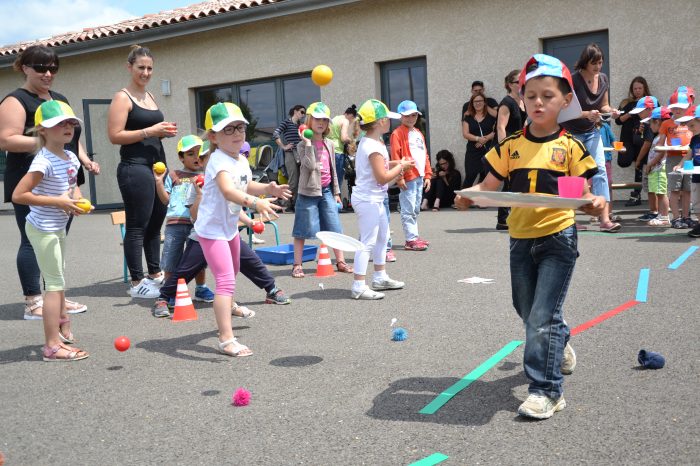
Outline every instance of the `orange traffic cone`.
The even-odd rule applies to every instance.
[[[183,278],[179,278],[177,286],[175,305],[172,321],[176,322],[181,321],[188,321],[197,320],[198,316],[191,299],[189,295],[188,287]]]
[[[319,248],[319,255],[316,275],[314,276],[321,277],[335,276],[335,274],[331,261],[329,252],[325,244],[322,243]]]

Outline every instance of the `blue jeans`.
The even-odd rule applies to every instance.
[[[393,242],[391,237],[390,216],[390,206],[388,193],[387,192],[384,199],[384,203],[385,211],[387,219],[387,223],[389,224],[389,228],[388,237],[386,248],[387,251],[391,250],[393,246]]]
[[[172,273],[176,271],[181,260],[187,239],[193,227],[193,224],[170,224],[165,227],[164,239],[160,265],[161,270],[165,272]]]
[[[295,207],[295,216],[292,235],[295,238],[312,239],[316,239],[316,234],[320,231],[330,231],[338,233],[343,233],[342,227],[335,198],[330,187],[322,188],[322,196],[307,196],[302,194],[298,194]]]
[[[339,191],[342,191],[342,187],[345,174],[344,161],[345,157],[343,153],[335,153],[335,165],[338,183],[339,187]]]
[[[401,214],[401,220],[404,234],[406,241],[411,241],[415,240],[419,237],[417,223],[417,218],[420,213],[420,206],[422,201],[423,183],[423,177],[418,177],[410,181],[406,182],[407,189],[400,191],[399,197]]]
[[[594,195],[603,196],[607,202],[610,202],[610,195],[608,183],[607,171],[605,165],[605,155],[602,140],[598,128],[585,133],[572,133],[574,137],[584,144],[589,153],[594,157],[598,170],[597,174],[591,179],[591,191]]]
[[[568,341],[570,333],[569,328],[563,318],[562,308],[577,258],[577,233],[574,225],[552,235],[531,239],[510,239],[510,261],[512,298],[515,309],[524,322],[526,334],[524,354],[524,368],[526,376],[530,379],[529,393],[545,395],[555,400],[563,394],[561,367],[564,347]]]

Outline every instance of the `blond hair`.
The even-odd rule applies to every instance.
[[[312,115],[308,114],[307,115],[305,120],[305,124],[310,130],[311,128],[311,121],[315,119]],[[328,120],[328,124],[326,128],[322,134],[322,137],[325,138],[330,132],[330,125],[331,123],[329,118]]]

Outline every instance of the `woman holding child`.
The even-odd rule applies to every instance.
[[[175,136],[177,132],[176,124],[165,121],[152,94],[146,89],[153,72],[153,56],[147,47],[134,46],[126,59],[130,77],[129,84],[115,94],[109,109],[108,122],[108,135],[112,144],[120,145],[121,160],[117,169],[117,180],[124,203],[126,218],[126,231],[124,239],[124,253],[131,276],[130,296],[137,298],[155,298],[159,296],[159,287],[164,277],[160,269],[160,231],[168,209],[157,197],[155,180],[152,167],[156,162],[166,162],[161,138]],[[149,275],[144,276],[142,265],[142,249],[145,254]]]

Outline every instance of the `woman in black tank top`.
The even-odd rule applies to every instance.
[[[12,193],[22,177],[27,173],[32,162],[37,143],[36,137],[24,135],[34,126],[34,117],[37,109],[45,100],[58,100],[68,103],[66,97],[50,89],[59,67],[59,59],[54,51],[44,46],[31,46],[21,53],[12,67],[25,75],[25,83],[19,88],[7,95],[0,104],[0,149],[7,151],[6,168],[4,179],[4,202],[11,202]],[[17,266],[18,274],[25,298],[25,313],[24,318],[28,320],[41,319],[43,303],[41,293],[40,273],[33,248],[26,235],[25,230],[26,217],[29,213],[29,206],[13,204],[16,220],[21,237],[17,258]],[[77,127],[73,139],[65,148],[76,154],[84,167],[95,174],[99,174],[99,165],[88,158],[86,152],[79,141],[81,127]],[[66,300],[66,310],[70,313],[83,312],[87,309],[85,305]]]
[[[132,297],[155,298],[159,296],[159,285],[163,282],[160,267],[160,232],[168,208],[157,197],[152,167],[155,162],[167,163],[161,138],[175,136],[177,132],[175,123],[166,122],[153,97],[146,89],[153,70],[153,57],[147,48],[134,46],[127,59],[131,80],[127,86],[116,93],[110,106],[108,120],[108,135],[111,142],[120,146],[121,161],[117,169],[117,180],[124,203],[126,221],[124,243],[124,253],[131,276],[131,287],[129,291]],[[142,264],[142,249],[147,262],[148,276],[144,276]]]

